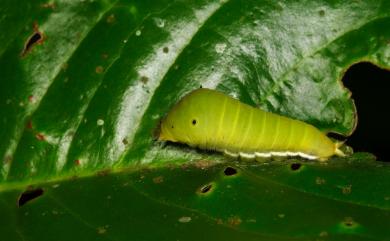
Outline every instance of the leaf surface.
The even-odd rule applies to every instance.
[[[360,61],[369,61],[383,68],[390,67],[390,3],[386,1],[277,1],[148,1],[107,0],[91,1],[25,1],[19,5],[10,0],[0,2],[0,118],[1,123],[0,136],[0,207],[5,217],[0,219],[1,231],[8,240],[36,240],[45,228],[48,237],[58,234],[61,224],[74,228],[81,239],[124,240],[131,234],[141,240],[154,240],[166,231],[169,241],[178,235],[180,240],[205,238],[211,240],[217,238],[235,240],[243,234],[246,240],[297,239],[384,240],[388,235],[384,225],[388,221],[388,165],[379,166],[371,157],[355,155],[346,160],[334,159],[325,166],[319,163],[307,163],[297,172],[291,172],[289,162],[267,165],[253,163],[247,164],[229,160],[216,153],[205,153],[183,146],[159,143],[152,137],[159,121],[183,95],[201,86],[218,89],[248,104],[310,123],[325,131],[350,135],[357,124],[357,113],[349,92],[341,83],[342,75],[350,65]],[[20,208],[16,204],[19,196],[28,186],[44,189],[44,195]],[[216,184],[215,192],[203,197],[196,190],[209,181]],[[231,162],[239,171],[237,177],[224,177],[221,171]],[[148,179],[139,181],[143,169],[150,169]],[[72,233],[60,232],[64,240],[69,240]],[[146,231],[152,219],[156,232]],[[114,197],[115,202],[107,201],[106,196]],[[128,178],[129,186],[121,186]],[[135,228],[128,231],[126,224]],[[51,185],[61,185],[58,190]],[[198,167],[206,163],[205,169]]]

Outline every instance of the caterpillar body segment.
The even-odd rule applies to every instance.
[[[334,155],[343,156],[343,152],[338,149],[341,144],[332,142],[326,135],[312,125],[252,107],[218,91],[202,88],[189,93],[176,104],[162,121],[159,140],[185,143],[193,147],[204,149],[216,150],[231,156],[241,156],[247,158],[278,156],[300,156],[309,159],[325,160]]]

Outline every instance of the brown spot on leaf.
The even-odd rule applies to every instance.
[[[78,159],[74,161],[74,164],[78,166],[79,164],[80,166],[80,160]]]
[[[102,59],[106,59],[110,56],[106,53],[103,53],[101,56]]]
[[[100,74],[104,72],[104,68],[102,66],[98,66],[95,68],[95,72],[98,74]]]
[[[177,220],[181,223],[187,223],[191,221],[193,219],[189,216],[184,216],[182,217],[181,217]]]
[[[320,232],[319,236],[322,237],[327,237],[328,236],[328,232],[324,231]]]
[[[186,169],[193,167],[198,168],[203,170],[213,166],[217,164],[216,162],[209,160],[201,159],[199,160],[195,160],[197,161],[183,163],[181,166],[181,168],[185,170]]]
[[[105,227],[98,227],[97,229],[97,233],[100,234],[105,234],[107,231]]]
[[[163,176],[158,176],[154,178],[153,177],[153,182],[156,184],[162,183],[164,180]]]
[[[114,14],[109,15],[106,19],[106,22],[110,24],[114,23],[116,20],[116,18]]]
[[[45,140],[45,136],[43,134],[39,133],[38,132],[35,136],[37,140],[38,139],[40,141],[44,141]]]
[[[4,159],[3,163],[5,164],[9,164],[12,160],[13,159],[12,156],[8,155],[7,154],[4,158]]]
[[[231,226],[237,226],[241,224],[242,222],[243,221],[239,218],[241,217],[235,216],[231,217],[229,217],[227,221],[227,223]]]
[[[32,123],[32,122],[33,121],[29,120],[26,125],[27,130],[28,129],[32,129],[33,128]]]
[[[325,179],[321,178],[322,177],[317,177],[316,180],[316,184],[321,185],[325,184],[326,183]]]
[[[56,4],[53,2],[49,2],[51,3],[45,3],[41,4],[41,7],[44,8],[54,10],[56,9]]]
[[[215,162],[208,160],[199,160],[195,162],[194,163],[195,167],[201,169],[205,169],[210,167],[216,164]]]
[[[164,53],[168,53],[169,52],[169,48],[168,47],[164,47],[163,50]]]
[[[34,103],[35,101],[35,99],[33,95],[30,95],[28,98],[28,99],[30,103]]]
[[[34,23],[33,28],[33,32],[30,36],[25,43],[24,47],[20,55],[21,57],[25,57],[32,49],[35,45],[38,45],[43,43],[45,39],[44,35],[40,30],[39,32],[38,24],[36,23]]]
[[[69,64],[67,63],[63,63],[61,67],[61,68],[63,71],[67,70],[67,69],[69,66]]]
[[[352,185],[349,185],[342,187],[342,193],[345,195],[347,195],[351,193],[352,189]]]

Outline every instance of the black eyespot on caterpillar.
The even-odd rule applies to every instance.
[[[192,122],[193,125],[196,125],[197,122],[196,119],[193,119]]]
[[[18,200],[18,206],[20,207],[24,205],[28,202],[39,197],[39,196],[43,195],[44,191],[42,188],[38,188],[34,189],[29,189],[23,192],[20,196]]]

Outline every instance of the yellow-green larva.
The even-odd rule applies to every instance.
[[[343,152],[338,149],[341,144],[332,142],[326,135],[312,125],[258,109],[243,103],[229,96],[215,90],[202,88],[189,93],[176,104],[162,121],[159,140],[185,143],[191,146],[223,152],[231,156],[241,156],[247,158],[278,156],[299,156],[310,159],[325,160],[334,155],[344,156]]]

